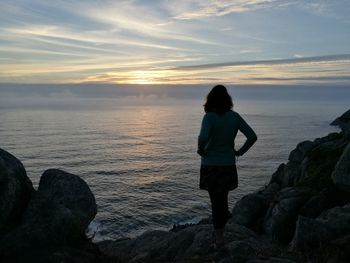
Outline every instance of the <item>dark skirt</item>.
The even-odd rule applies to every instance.
[[[200,189],[219,192],[232,190],[238,187],[238,179],[236,165],[226,166],[221,166],[201,165],[200,172],[200,181],[199,185]]]

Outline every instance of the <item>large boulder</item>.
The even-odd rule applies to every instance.
[[[48,250],[59,247],[66,246],[74,247],[86,241],[85,230],[97,212],[95,199],[87,184],[78,176],[54,169],[51,169],[44,172],[40,180],[38,191],[31,200],[23,217],[22,224],[0,240],[0,255],[5,256],[10,256],[21,251],[25,254],[25,251]]]
[[[332,200],[329,199],[325,194],[321,193],[319,193],[309,199],[301,208],[299,212],[299,215],[311,218],[315,218],[321,214],[324,210],[328,209],[333,205]]]
[[[350,192],[350,143],[349,143],[343,152],[336,165],[332,175],[332,178],[335,185],[343,190]]]
[[[294,233],[295,227],[295,223],[301,208],[312,195],[312,191],[309,189],[301,189],[293,187],[289,187],[281,190],[277,195],[274,202],[270,207],[265,216],[263,226],[263,231],[271,240],[280,242],[287,243],[292,239]]]
[[[320,143],[310,151],[310,152],[302,163],[301,168],[301,174],[300,178],[296,181],[296,186],[303,186],[312,188],[316,190],[320,191],[325,188],[333,185],[332,178],[332,172],[334,171],[335,167],[347,144],[347,142],[342,138],[337,139]]]
[[[315,219],[300,216],[297,222],[295,233],[292,243],[292,247],[301,251],[306,254],[313,254],[318,249],[326,247],[330,243],[334,240],[344,238],[350,235],[350,205],[346,205],[342,207],[335,207],[325,211],[318,217]]]
[[[254,229],[259,230],[260,226],[259,226],[268,208],[270,203],[280,188],[277,183],[274,182],[254,193],[248,194],[239,200],[235,205],[232,212],[232,221],[238,224],[253,228]]]
[[[20,223],[24,211],[34,190],[31,182],[27,176],[24,168],[21,162],[15,157],[3,149],[0,149],[0,237],[8,232]]]
[[[281,188],[289,187],[294,186],[297,181],[299,180],[301,173],[300,163],[292,161],[290,161],[286,164],[281,164],[276,171],[272,176],[270,181],[269,184],[274,183],[275,183],[279,184]]]
[[[328,243],[328,240],[332,240],[334,237],[332,230],[328,225],[321,221],[314,219],[302,216],[300,216],[297,221],[296,226],[295,234],[291,243],[293,248],[298,250],[305,254],[311,253],[316,249]]]
[[[301,163],[307,154],[315,145],[312,141],[302,141],[304,142],[300,142],[295,149],[291,151],[289,156],[288,160],[294,162]]]
[[[86,182],[78,176],[56,169],[50,169],[45,171],[40,179],[38,190],[33,199],[29,204],[24,216],[24,222],[36,221],[41,218],[44,213],[51,214],[55,214],[56,209],[61,209],[66,211],[73,216],[82,229],[86,229],[97,213],[97,208],[94,196]]]

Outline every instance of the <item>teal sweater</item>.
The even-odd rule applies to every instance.
[[[258,139],[255,133],[239,114],[233,111],[228,111],[221,115],[214,112],[209,112],[204,115],[198,140],[198,152],[201,156],[201,164],[205,165],[226,166],[235,164],[235,156],[243,155],[255,142]],[[234,143],[238,130],[242,132],[246,137],[247,139],[242,147],[237,152],[235,149],[235,143]]]

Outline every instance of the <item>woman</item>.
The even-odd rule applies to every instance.
[[[203,118],[200,133],[198,139],[198,153],[201,157],[200,180],[200,189],[204,189],[208,191],[212,207],[212,219],[214,228],[215,238],[214,246],[217,248],[224,246],[224,228],[231,215],[228,209],[228,192],[236,188],[238,184],[237,172],[235,162],[235,157],[244,155],[257,139],[255,132],[251,128],[238,113],[232,110],[233,106],[232,100],[226,89],[223,85],[216,85],[209,93],[205,104],[204,105],[205,114]],[[236,152],[234,142],[238,129],[245,135],[247,139],[242,147]]]

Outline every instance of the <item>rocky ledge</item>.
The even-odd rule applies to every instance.
[[[209,218],[195,225],[178,226],[169,231],[148,231],[136,238],[101,242],[95,245],[85,235],[86,228],[96,214],[96,205],[94,197],[86,183],[78,176],[54,169],[47,170],[41,177],[38,190],[34,190],[21,162],[4,150],[0,150],[0,262],[221,262],[245,262],[252,263],[273,262],[277,263],[308,262],[348,262],[350,257],[350,109],[331,124],[341,127],[341,131],[310,141],[301,142],[291,151],[287,163],[280,165],[265,186],[253,193],[248,194],[236,203],[226,229],[226,249],[214,250],[210,249],[212,229]]]

